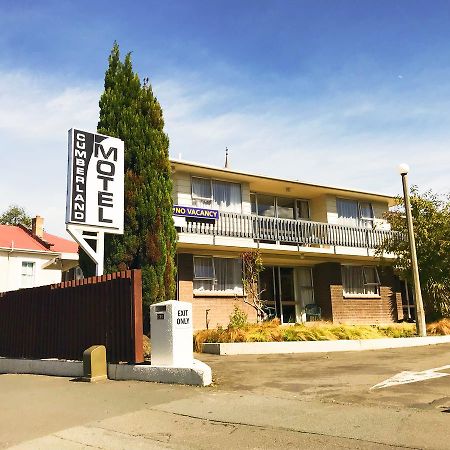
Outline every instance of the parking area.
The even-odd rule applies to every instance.
[[[450,420],[450,344],[418,348],[322,354],[251,356],[231,356],[195,355],[213,368],[214,385],[206,388],[157,384],[132,381],[122,382],[108,381],[96,384],[74,382],[64,378],[23,375],[0,375],[0,448],[34,449],[131,448],[225,449],[232,448],[350,448],[355,449],[420,448],[447,449]],[[444,375],[418,382],[401,384],[379,389],[372,387],[401,373],[409,373],[399,381],[411,381],[415,372],[430,375],[436,367]]]
[[[388,405],[409,408],[425,409],[450,409],[450,377],[430,378],[424,381],[401,384],[393,384],[389,387],[378,389],[370,389],[374,386],[402,372],[420,372],[443,367],[439,372],[450,374],[450,344],[421,347],[370,351],[285,355],[256,355],[232,356],[198,355],[200,359],[211,366],[216,379],[216,389],[221,390],[245,391],[285,398],[296,398],[300,400],[314,400],[371,405]]]

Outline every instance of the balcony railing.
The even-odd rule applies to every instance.
[[[186,224],[181,228],[181,232],[207,235],[254,239],[255,241],[272,242],[283,244],[340,246],[375,249],[387,239],[393,236],[393,231],[381,230],[300,220],[285,219],[232,213],[220,213],[219,219],[215,221],[196,221],[187,219]]]

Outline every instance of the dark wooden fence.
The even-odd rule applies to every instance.
[[[136,269],[105,275],[40,287],[0,293],[0,357],[27,358],[51,358],[81,360],[83,351],[93,345],[106,345],[108,362],[143,362],[142,303],[142,285],[141,272]]]

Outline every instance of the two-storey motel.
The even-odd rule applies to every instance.
[[[371,193],[285,180],[171,159],[174,190],[174,204],[180,206],[174,219],[178,232],[177,255],[177,295],[180,300],[193,302],[195,329],[227,324],[235,303],[248,313],[250,321],[256,319],[255,311],[243,301],[241,253],[250,248],[260,248],[265,269],[260,275],[259,287],[266,305],[274,308],[282,323],[297,322],[305,320],[304,306],[313,303],[321,307],[322,319],[340,323],[391,323],[403,318],[401,284],[389,267],[380,267],[380,260],[376,255],[376,246],[391,233],[383,215],[393,203],[393,197]]]

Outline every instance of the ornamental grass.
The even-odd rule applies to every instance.
[[[203,343],[263,342],[302,341],[347,340],[409,337],[416,336],[415,324],[405,323],[386,325],[338,325],[327,322],[308,322],[307,324],[281,325],[278,319],[256,324],[246,323],[238,327],[230,326],[225,328],[219,327],[215,329],[197,331],[194,336],[194,350],[201,353]],[[428,326],[429,334],[450,334],[450,320],[446,319]]]

